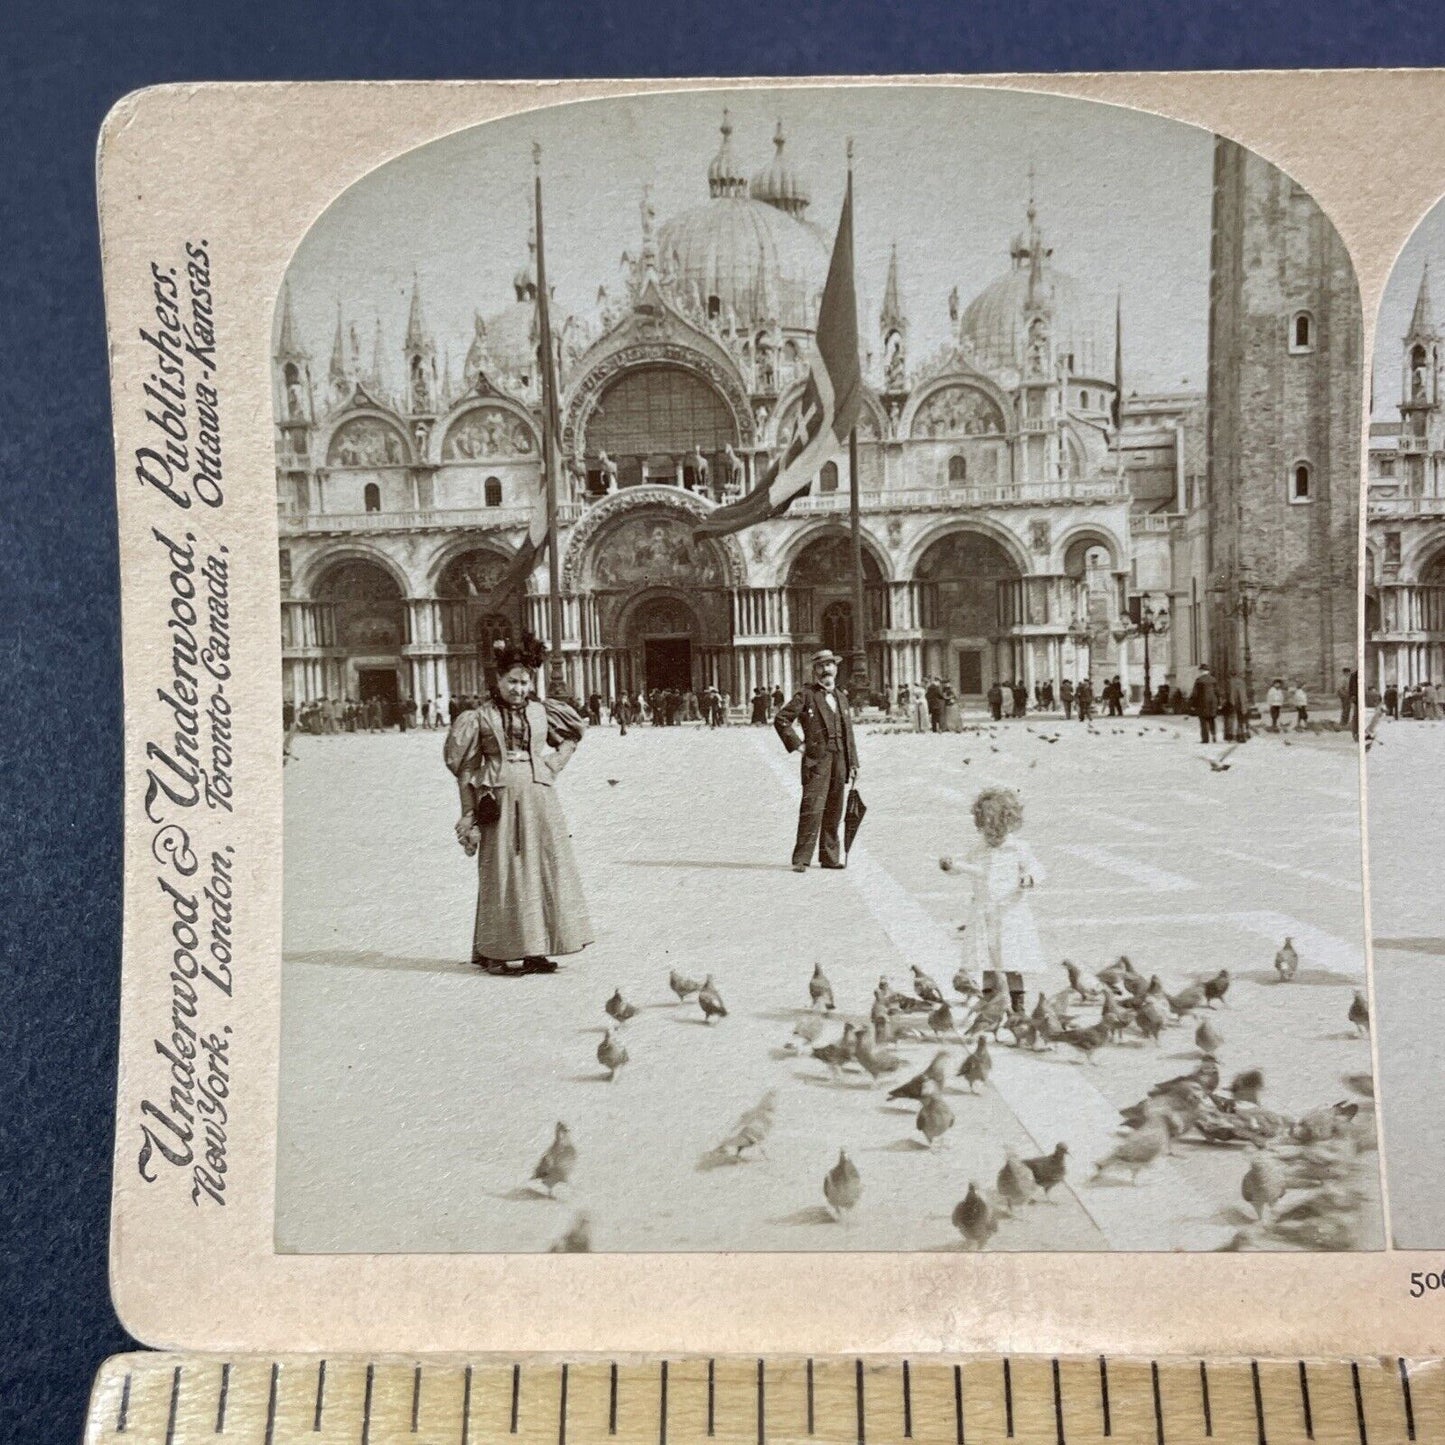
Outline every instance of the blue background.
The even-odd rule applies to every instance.
[[[0,1441],[78,1441],[90,1379],[104,1356],[128,1346],[107,1298],[106,1245],[118,982],[121,694],[113,465],[93,180],[94,143],[103,115],[121,94],[138,87],[173,80],[622,76],[1442,65],[1445,61],[1445,19],[1427,2],[1371,4],[1355,0],[1156,0],[928,0],[825,4],[810,0],[614,3],[363,3],[90,6],[44,0],[8,9],[0,67],[0,781],[0,1423]]]

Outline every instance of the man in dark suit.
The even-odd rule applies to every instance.
[[[789,753],[802,749],[802,796],[792,863],[794,872],[806,872],[816,846],[822,868],[844,868],[839,829],[844,814],[846,791],[860,771],[847,696],[835,685],[840,660],[834,652],[824,648],[812,656],[812,678],[774,717],[774,726]]]
[[[941,721],[944,704],[942,688],[938,679],[934,678],[929,683],[925,691],[925,698],[930,721],[930,730],[935,733],[940,731]]]
[[[1199,720],[1201,743],[1213,743],[1216,739],[1216,718],[1219,711],[1220,696],[1218,686],[1207,666],[1201,666],[1190,696],[1190,709]]]

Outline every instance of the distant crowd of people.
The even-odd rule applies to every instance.
[[[1403,689],[1391,682],[1382,693],[1372,685],[1368,690],[1374,701],[1366,700],[1371,708],[1382,705],[1386,714],[1393,719],[1440,720],[1442,716],[1442,702],[1441,689],[1428,679]]]
[[[1274,677],[1265,693],[1263,714],[1255,708],[1237,672],[1217,679],[1207,666],[1200,668],[1188,693],[1169,675],[1138,707],[1140,714],[1193,716],[1199,721],[1201,742],[1215,741],[1221,728],[1225,741],[1242,741],[1251,734],[1250,717],[1259,717],[1271,732],[1309,728],[1309,698],[1302,682]],[[283,706],[284,728],[314,734],[446,728],[484,701],[477,695],[457,695],[442,703],[375,697],[364,699],[321,699]],[[1122,719],[1131,700],[1119,674],[1096,685],[1091,677],[1041,680],[1030,687],[1019,679],[995,681],[986,690],[987,713],[994,722],[1050,713],[1088,724],[1097,716]],[[639,724],[660,727],[699,722],[712,729],[728,725],[732,699],[712,685],[698,690],[672,688],[633,689],[608,699],[594,690],[581,709],[592,727],[607,719],[624,731]],[[864,704],[921,732],[959,732],[964,726],[964,698],[948,678],[936,675],[849,701],[855,715]],[[1437,720],[1444,716],[1445,694],[1428,680],[1402,690],[1392,683],[1381,692],[1372,685],[1357,699],[1354,674],[1346,668],[1337,691],[1340,729],[1357,730],[1360,704],[1394,718]],[[748,702],[748,723],[754,727],[771,724],[787,701],[781,684],[756,685]]]

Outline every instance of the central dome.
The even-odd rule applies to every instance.
[[[1051,250],[1045,247],[1037,227],[1031,226],[1029,235],[1017,237],[1011,249],[1012,269],[983,289],[968,305],[958,320],[958,338],[986,369],[1023,371],[1027,346],[1026,319],[1032,304],[1046,303],[1055,356],[1064,363],[1069,376],[1105,379],[1113,374],[1112,328],[1104,309],[1073,277],[1051,265]],[[1035,250],[1038,254],[1036,280],[1033,274]],[[1031,304],[1030,286],[1038,287]]]
[[[669,220],[659,231],[658,260],[662,284],[676,304],[726,325],[730,320],[746,332],[776,322],[785,330],[813,331],[829,262],[828,242],[816,227],[802,219],[799,202],[806,193],[800,182],[789,173],[789,184],[775,199],[760,177],[750,196],[748,182],[731,156],[731,125],[724,113],[722,146],[709,166],[709,200]]]

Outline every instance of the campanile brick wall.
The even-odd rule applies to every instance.
[[[1243,627],[1224,610],[1246,580],[1259,597],[1249,621],[1252,681],[1258,698],[1274,676],[1302,680],[1322,715],[1328,715],[1342,668],[1356,665],[1358,523],[1361,488],[1362,322],[1358,289],[1350,260],[1333,226],[1305,191],[1270,163],[1232,142],[1217,139],[1214,162],[1208,397],[1208,470],[1211,514],[1210,581],[1214,603],[1215,666],[1243,669]],[[1294,469],[1303,462],[1311,468],[1309,502],[1290,501]],[[1312,346],[1291,349],[1293,319],[1303,311],[1311,317]]]

